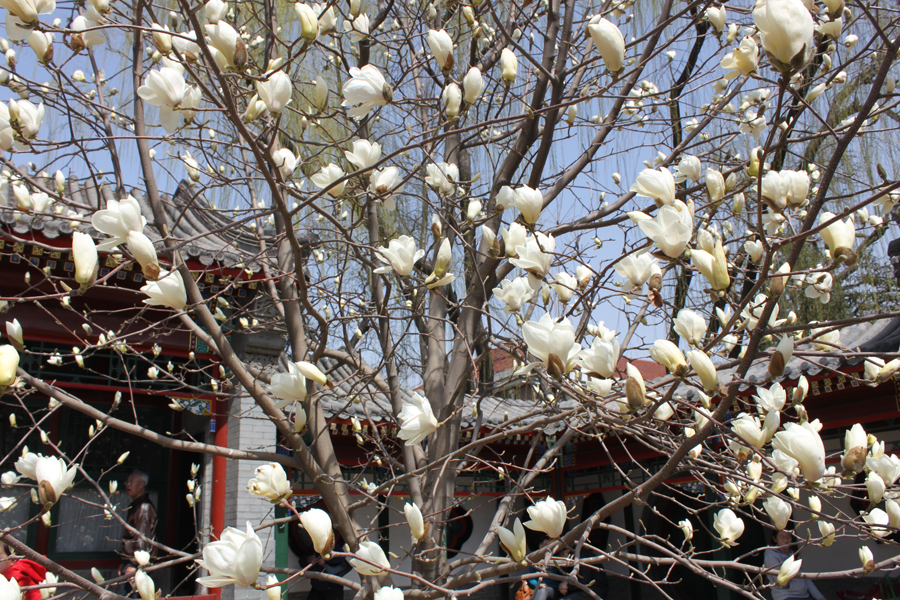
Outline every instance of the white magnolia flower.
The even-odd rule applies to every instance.
[[[434,270],[425,280],[426,289],[434,289],[450,283],[455,280],[455,275],[448,272],[452,262],[452,247],[449,238],[444,238],[439,247],[434,263]],[[480,212],[480,202],[474,201],[470,201],[469,213],[476,213]],[[477,207],[471,206],[477,202]],[[475,220],[473,216],[470,220]]]
[[[512,85],[515,81],[517,77],[518,60],[515,54],[509,48],[505,47],[501,52],[500,60],[501,68],[501,80],[508,86]]]
[[[773,448],[781,451],[795,459],[799,464],[804,477],[810,482],[818,481],[825,474],[825,464],[824,460],[825,454],[824,446],[820,436],[812,424],[805,422],[801,424],[793,423],[785,423],[784,430],[776,433]]]
[[[523,337],[531,354],[537,358],[552,375],[559,376],[567,374],[575,365],[575,361],[581,348],[575,341],[575,331],[570,321],[564,318],[557,322],[549,314],[545,314],[537,321],[529,321],[523,324]]]
[[[149,552],[142,550],[138,550],[134,552],[134,557],[139,567],[145,567],[149,565],[151,556]]]
[[[693,536],[693,528],[692,523],[686,519],[679,522],[678,525],[682,530],[685,537],[685,541],[690,541]]]
[[[758,240],[750,240],[744,243],[744,250],[749,254],[752,261],[758,264],[762,257],[764,250],[762,242]]]
[[[886,490],[885,481],[876,472],[871,471],[867,477],[866,481],[866,485],[870,503],[874,504],[878,504],[881,500]]]
[[[668,340],[659,339],[655,341],[649,352],[651,358],[658,363],[666,367],[670,373],[680,376],[686,372],[687,368],[687,363],[685,357],[676,344]]]
[[[196,32],[192,30],[185,32],[180,32],[177,37],[172,37],[172,43],[175,49],[188,61],[195,61],[200,55],[200,50],[199,46],[196,42]]]
[[[832,351],[840,346],[840,336],[841,332],[838,328],[829,331],[827,327],[810,328],[810,335],[814,338],[813,345],[816,349],[824,351]],[[816,324],[816,320],[809,323]]]
[[[868,457],[866,460],[866,467],[875,472],[882,478],[887,486],[892,486],[900,476],[900,458],[893,455],[883,454],[880,458]]]
[[[324,556],[331,552],[335,543],[331,518],[326,511],[316,508],[312,508],[300,514],[300,522],[302,527],[309,535],[313,543],[316,553]]]
[[[186,292],[181,274],[177,271],[169,272],[161,268],[157,281],[150,281],[139,290],[148,296],[143,302],[152,306],[156,305],[167,306],[176,310],[180,310],[184,309],[187,303]]]
[[[43,14],[50,14],[55,10],[56,6],[55,0],[1,0],[0,7],[4,8],[12,15],[22,22],[28,24],[33,23],[38,20],[38,15]],[[11,36],[9,37],[15,41],[20,41],[25,38],[15,39]]]
[[[873,571],[875,566],[874,563],[874,558],[873,554],[869,548],[864,546],[860,548],[858,552],[860,560],[866,573],[869,573]]]
[[[388,265],[377,269],[374,272],[379,274],[388,273],[393,270],[401,277],[409,276],[415,263],[419,261],[425,254],[425,249],[417,249],[417,245],[414,239],[409,236],[403,235],[396,239],[390,241],[387,247],[380,247],[376,249],[376,258]]]
[[[630,190],[639,196],[648,197],[654,199],[658,206],[672,206],[675,201],[675,179],[671,173],[666,167],[659,169],[644,169],[638,176],[635,184],[631,186]]]
[[[29,452],[15,463],[16,470],[22,475],[37,482],[38,495],[42,504],[54,504],[60,499],[62,495],[72,484],[77,473],[77,467],[73,466],[67,469],[66,463],[62,458],[54,457],[47,457]]]
[[[744,522],[731,509],[725,508],[717,513],[714,518],[714,526],[724,546],[732,546],[736,541],[744,532]]]
[[[45,114],[43,102],[36,106],[31,102],[27,100],[10,100],[9,105],[10,112],[16,111],[18,116],[18,131],[25,140],[33,140],[37,136]],[[13,107],[14,103],[16,106],[15,110]]]
[[[855,263],[855,254],[853,250],[856,235],[854,221],[852,216],[844,221],[839,219],[824,228],[820,233],[823,240],[827,245],[834,260],[840,257],[844,257],[851,266]],[[830,221],[835,218],[835,214],[828,212],[822,212],[820,218],[820,224]]]
[[[500,236],[504,242],[505,254],[510,257],[517,257],[516,247],[526,245],[527,231],[525,227],[517,222],[510,223],[509,230],[503,227],[500,228]]]
[[[7,336],[16,348],[21,349],[24,347],[24,334],[22,326],[16,318],[11,321],[7,321],[5,327]]]
[[[353,142],[353,150],[344,152],[346,159],[359,170],[367,169],[372,167],[379,162],[382,153],[382,149],[380,144],[376,142],[369,142],[368,140],[360,139]]]
[[[815,49],[814,37],[815,29],[813,20],[808,9],[801,0],[761,0],[753,7],[753,19],[759,31],[762,45],[775,69],[783,73],[799,71],[809,62]]]
[[[300,23],[301,37],[306,40],[312,41],[318,38],[319,34],[319,23],[318,16],[313,8],[304,3],[297,2],[294,6],[295,12]]]
[[[343,29],[350,34],[351,43],[357,44],[368,37],[370,30],[370,19],[366,13],[362,13],[351,20],[350,19],[343,21]]]
[[[291,101],[291,96],[293,91],[292,84],[290,77],[282,71],[277,71],[269,76],[265,81],[256,81],[256,89],[260,99],[264,102],[269,112],[273,114],[280,114],[283,110]]]
[[[394,210],[395,206],[392,196],[401,192],[403,188],[402,182],[403,176],[398,167],[391,166],[384,169],[373,171],[370,177],[370,191],[376,195],[383,196],[382,201],[386,210]]]
[[[539,283],[549,272],[555,248],[555,240],[552,235],[546,235],[540,232],[536,232],[533,236],[529,237],[524,245],[520,245],[515,248],[517,258],[510,259],[510,263],[521,268],[530,275],[529,280],[535,289],[539,288]]]
[[[822,544],[826,548],[833,544],[835,537],[835,527],[833,524],[823,520],[819,520],[818,525],[820,533],[823,539]]]
[[[670,258],[677,258],[682,254],[692,235],[693,217],[688,208],[683,202],[676,200],[671,206],[665,205],[660,208],[655,217],[648,219],[643,219],[638,222],[639,229],[649,238]]]
[[[551,284],[550,286],[557,294],[560,300],[563,304],[567,304],[572,298],[576,289],[578,288],[578,280],[573,276],[565,272],[561,272],[556,275],[555,281],[557,282]]]
[[[516,194],[515,205],[521,213],[524,221],[529,224],[533,224],[537,222],[540,216],[543,205],[543,197],[540,191],[526,186],[522,186],[516,189]]]
[[[49,63],[52,59],[54,54],[53,49],[53,42],[56,36],[52,33],[39,31],[32,31],[27,38],[28,43],[34,52],[38,60],[43,63]]]
[[[401,426],[398,436],[405,441],[405,445],[409,446],[417,444],[424,440],[427,436],[436,430],[439,424],[433,413],[430,403],[427,399],[413,391],[410,400],[403,399],[402,408],[398,416]]]
[[[400,589],[389,586],[385,586],[378,589],[374,594],[374,600],[404,600],[404,592]]]
[[[720,33],[723,31],[727,16],[727,12],[725,6],[719,7],[710,6],[706,9],[705,14],[706,18],[713,26],[716,32]]]
[[[771,411],[779,411],[783,410],[786,402],[786,393],[783,387],[780,383],[776,382],[768,389],[761,387],[757,387],[757,396],[755,397],[757,405],[761,413],[765,414]]]
[[[625,388],[627,401],[627,407],[631,410],[637,410],[643,407],[647,402],[645,382],[642,375],[637,367],[629,361],[626,365],[626,384]]]
[[[361,119],[377,106],[389,105],[393,97],[393,91],[380,72],[374,65],[368,64],[361,68],[351,67],[349,70],[351,78],[343,86],[344,101],[341,105],[351,107],[348,113],[350,117]]]
[[[427,35],[427,42],[432,52],[439,67],[443,71],[449,71],[454,66],[453,44],[452,40],[447,32],[442,29],[438,31],[431,29]]]
[[[833,277],[831,273],[825,272],[808,274],[804,280],[807,285],[804,293],[806,297],[819,300],[823,304],[829,303],[833,286]]]
[[[724,196],[726,189],[725,180],[721,172],[715,169],[707,168],[705,182],[709,199],[711,203],[715,204],[720,202]]]
[[[614,336],[611,341],[597,335],[594,339],[590,348],[580,350],[578,356],[578,363],[589,373],[593,373],[605,378],[611,378],[614,376],[620,350],[618,340]]]
[[[73,48],[95,46],[105,43],[106,39],[102,32],[96,29],[101,25],[102,16],[91,5],[84,15],[75,16],[69,28],[78,33],[73,34],[69,41]],[[7,31],[9,31],[9,18],[7,21]]]
[[[485,85],[481,71],[476,67],[471,67],[467,73],[463,80],[464,99],[467,105],[475,105],[480,98],[483,92]]]
[[[148,74],[143,85],[138,88],[137,93],[147,103],[154,106],[167,106],[171,108],[179,108],[184,98],[186,87],[183,72],[176,68],[164,67],[158,70],[151,70]]]
[[[527,553],[527,544],[526,533],[520,519],[516,517],[512,531],[501,526],[497,528],[498,536],[501,544],[515,562],[521,562],[525,557]]]
[[[730,283],[727,258],[720,238],[716,238],[716,243],[713,252],[711,253],[701,249],[696,249],[691,252],[691,258],[694,265],[707,279],[710,285],[713,290],[723,290],[727,288]]]
[[[516,192],[509,186],[502,186],[495,197],[496,207],[502,210],[510,209],[515,207],[516,199]]]
[[[334,6],[329,6],[328,3],[315,3],[313,6],[313,10],[317,17],[320,32],[325,33],[335,30],[337,24]]]
[[[287,180],[291,178],[298,162],[298,158],[287,148],[282,148],[272,152],[272,159],[283,179]]]
[[[762,426],[758,418],[746,413],[741,413],[738,417],[731,422],[731,427],[735,434],[741,438],[746,442],[757,449],[761,449],[767,441],[767,435],[766,431]]]
[[[4,390],[14,384],[17,378],[17,370],[20,358],[18,353],[14,347],[10,345],[0,345],[0,390]]]
[[[800,571],[802,564],[802,560],[795,559],[795,556],[789,556],[781,565],[776,580],[776,585],[780,587],[786,586]]]
[[[698,348],[702,346],[703,339],[707,330],[707,324],[704,318],[695,312],[689,309],[681,309],[674,321],[674,330],[681,338],[689,344]]]
[[[209,44],[216,50],[214,57],[221,68],[242,70],[247,62],[247,50],[244,42],[240,35],[230,24],[223,20],[220,20],[214,24],[205,24],[205,30],[209,38]]]
[[[503,309],[506,314],[512,314],[517,312],[528,302],[532,299],[535,292],[529,284],[527,279],[518,277],[512,280],[504,279],[501,283],[499,287],[493,289],[494,295],[505,304]]]
[[[742,316],[747,322],[747,329],[751,330],[755,329],[766,305],[769,299],[765,294],[758,294],[750,304],[746,306],[742,312]],[[769,326],[775,326],[779,323],[777,319],[779,312],[779,307],[777,302],[773,307],[769,320]]]
[[[564,502],[555,500],[551,496],[542,500],[527,508],[528,515],[532,519],[524,523],[524,526],[535,531],[540,531],[546,534],[549,538],[554,539],[559,537],[562,533],[566,523],[567,515],[566,507]]]
[[[142,600],[157,600],[157,593],[154,582],[150,576],[145,573],[142,569],[138,569],[134,575],[134,585],[138,592]]]
[[[209,0],[204,6],[204,15],[208,23],[216,23],[225,18],[228,11],[228,4],[222,0]]]
[[[342,195],[345,188],[346,182],[334,183],[346,176],[342,169],[337,165],[331,163],[326,166],[321,168],[318,172],[310,177],[310,181],[319,188],[327,191],[332,197],[338,197]]]
[[[193,157],[189,151],[187,151],[180,157],[190,178],[194,182],[199,181],[201,176],[201,169],[198,161]]]
[[[624,66],[625,58],[625,43],[623,35],[617,26],[608,20],[599,16],[593,17],[587,28],[592,40],[603,60],[608,70],[613,73],[619,71]]]
[[[377,576],[384,572],[382,568],[390,568],[390,564],[383,550],[377,543],[369,541],[363,541],[359,543],[359,548],[355,554],[359,557],[374,563],[374,565],[356,558],[350,558],[349,561],[355,570],[361,575]]]
[[[153,280],[157,279],[160,273],[160,269],[158,259],[155,248],[152,242],[146,235],[139,231],[131,231],[128,235],[126,242],[129,251],[141,266],[144,274],[149,280]]]
[[[413,537],[417,540],[421,540],[424,536],[426,532],[426,529],[423,517],[420,508],[414,503],[410,503],[406,502],[404,506],[404,512]]]
[[[759,48],[756,42],[753,38],[748,36],[743,39],[738,47],[725,55],[720,62],[720,67],[728,71],[725,76],[726,80],[730,80],[741,76],[748,76],[756,71],[758,67]]]
[[[444,162],[426,165],[426,170],[427,174],[425,180],[426,184],[435,189],[440,193],[444,195],[450,195],[455,191],[457,182],[459,178],[459,171],[457,165]]]
[[[699,181],[701,174],[701,160],[695,156],[683,154],[676,168],[676,173],[674,177],[675,182],[680,183],[689,179],[695,183]]]
[[[270,463],[261,466],[256,469],[254,478],[250,479],[247,484],[247,489],[251,494],[267,498],[274,504],[279,504],[292,495],[292,489],[286,473],[281,465],[277,463]]]
[[[641,287],[647,282],[656,270],[661,275],[657,262],[652,255],[646,252],[640,252],[642,253],[625,255],[613,265],[617,274],[626,279],[622,286],[623,291],[628,292],[635,290],[640,291]]]
[[[887,526],[889,525],[890,519],[886,512],[879,508],[875,508],[862,516],[862,517],[865,522],[871,525],[870,530],[871,534],[877,537],[882,537],[890,533],[890,529]]]
[[[763,507],[771,518],[777,530],[782,530],[786,528],[792,513],[792,506],[777,496],[773,496],[763,503]]]
[[[276,403],[276,408],[282,408],[294,402],[303,402],[306,397],[306,379],[300,370],[299,363],[289,361],[287,364],[288,370],[286,373],[277,373],[272,375],[269,388],[271,393],[283,401]]]
[[[72,244],[73,258],[75,265],[75,280],[82,285],[83,288],[89,287],[97,278],[99,260],[96,246],[90,235],[77,231],[73,232]]]
[[[701,350],[693,350],[688,353],[688,357],[691,367],[697,374],[700,379],[704,389],[709,392],[714,392],[718,386],[718,377],[716,367],[706,353]]]
[[[216,588],[231,584],[235,584],[243,588],[251,587],[256,583],[262,563],[263,555],[261,542],[248,521],[245,532],[233,527],[226,528],[219,540],[208,544],[203,549],[203,559],[197,559],[195,562],[210,572],[208,576],[198,578],[196,582],[211,588]]]
[[[888,498],[885,503],[885,509],[889,518],[889,522],[892,527],[896,527],[900,526],[900,504],[892,498]]]
[[[444,113],[447,119],[455,119],[459,114],[462,102],[462,92],[458,85],[453,82],[449,82],[445,87],[442,93],[441,98],[445,108]]]

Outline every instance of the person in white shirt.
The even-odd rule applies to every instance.
[[[795,552],[791,543],[795,540],[791,530],[780,530],[773,537],[772,546],[765,551],[764,558],[765,567],[771,570],[767,576],[772,587],[770,589],[773,600],[824,600],[824,596],[816,587],[812,580],[795,577],[784,587],[779,587],[775,585],[780,565]]]

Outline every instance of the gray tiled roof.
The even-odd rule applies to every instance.
[[[189,185],[183,180],[174,196],[163,198],[163,206],[175,240],[187,242],[183,249],[185,254],[207,267],[214,263],[231,268],[241,265],[254,271],[260,270],[260,264],[252,258],[260,253],[259,244],[255,236],[243,227],[235,225],[230,211],[215,210],[205,198],[198,194],[193,194]],[[17,203],[9,188],[6,194],[0,195],[0,222],[18,236],[27,236],[32,232],[38,232],[50,239],[71,236],[73,230],[70,220],[44,215],[34,216],[15,209]],[[105,209],[107,201],[115,199],[111,185],[102,185],[98,188],[92,185],[84,186],[70,179],[65,195],[78,205]],[[143,214],[148,220],[148,225],[152,225],[152,211],[147,200],[139,190],[132,190],[131,194],[138,200]],[[87,219],[78,229],[89,234],[98,241],[104,239],[105,235],[93,229]],[[147,227],[145,232],[152,241],[159,242],[161,238],[153,227]],[[87,214],[86,210],[75,210],[80,214]]]
[[[900,319],[880,319],[870,322],[847,327],[840,330],[840,344],[844,349],[867,352],[897,352],[900,339],[896,337],[900,329]],[[822,376],[861,363],[863,359],[855,357],[847,358],[841,353],[836,353],[829,356],[797,356],[805,350],[813,350],[810,344],[796,346],[794,354],[787,364],[781,381],[794,381],[803,376],[809,377]],[[769,382],[768,368],[769,360],[767,355],[753,362],[744,379],[749,383],[741,383],[739,390],[743,392]],[[726,385],[732,380],[736,368],[719,370],[719,380]],[[682,384],[676,391],[676,395],[690,398],[696,393],[695,388]],[[664,378],[659,378],[653,381],[661,382]],[[896,338],[898,343],[892,342]]]
[[[329,379],[335,382],[335,389],[323,391],[322,404],[327,416],[342,419],[357,418],[364,423],[371,417],[371,422],[380,423],[391,421],[391,405],[389,397],[381,392],[374,382],[364,381],[358,377],[357,371],[332,359],[323,358],[318,365],[329,374]],[[466,402],[478,402],[482,420],[482,426],[497,426],[511,419],[522,418],[526,421],[532,420],[524,416],[541,406],[537,400],[512,399],[469,395]],[[472,427],[477,423],[470,403],[461,413],[464,428]],[[576,407],[576,402],[570,399],[562,401],[555,406],[561,411]],[[401,399],[409,399],[415,390],[401,386],[400,393]],[[546,432],[552,433],[566,427],[562,422],[546,427]],[[366,405],[353,401],[357,397],[365,401]]]
[[[342,419],[356,418],[365,423],[370,419],[377,424],[390,421],[391,406],[389,397],[382,393],[374,383],[360,379],[355,369],[328,358],[321,360],[319,365],[337,385],[333,390],[323,392],[322,403],[327,416]],[[843,348],[872,352],[897,351],[897,346],[893,342],[894,337],[900,335],[900,318],[894,319],[883,319],[842,329],[840,342]],[[526,423],[535,417],[524,417],[541,405],[538,400],[511,399],[486,396],[468,396],[467,402],[480,402],[479,408],[482,415],[482,426],[496,426],[512,418],[521,418]],[[797,380],[802,375],[812,377],[861,363],[861,358],[844,359],[841,355],[809,357],[800,357],[796,353],[812,347],[805,345],[795,348],[795,354],[787,364],[782,382]],[[768,382],[768,357],[762,357],[751,366],[739,391],[743,392]],[[463,427],[472,427],[477,423],[470,406],[462,411]],[[675,394],[689,399],[696,394],[696,388],[681,383]],[[553,406],[563,411],[576,407],[576,400],[566,399]],[[726,384],[731,381],[735,368],[719,370],[720,380]],[[544,429],[548,434],[564,429],[566,423],[558,422]],[[410,398],[414,390],[400,386],[401,400]],[[891,344],[890,349],[877,349],[886,343]],[[366,402],[365,408],[361,402],[354,401],[357,397]],[[662,382],[667,378],[661,377],[653,382]]]

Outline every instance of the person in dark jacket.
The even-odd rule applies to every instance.
[[[138,565],[134,553],[140,550],[149,552],[152,558],[156,556],[156,548],[152,543],[156,538],[156,530],[158,523],[158,515],[146,489],[149,482],[149,474],[136,469],[127,479],[125,483],[126,494],[133,500],[129,506],[126,522],[132,529],[125,527],[122,536],[122,547],[119,553],[121,561],[119,569],[119,575],[132,575],[137,569]],[[124,596],[132,596],[136,593],[130,583],[124,583],[120,592]]]
[[[314,545],[308,533],[297,522],[290,525],[288,542],[291,549],[302,564],[305,560],[310,566],[307,572],[321,573],[338,577],[343,577],[353,568],[345,558],[332,556],[327,560],[315,552]],[[310,577],[311,589],[305,600],[344,600],[344,587],[339,584]],[[335,537],[335,548],[344,548],[343,538],[336,528],[333,532]],[[318,508],[325,506],[317,505],[312,505]]]
[[[331,557],[328,561],[316,554],[309,557],[308,560],[312,565],[307,572],[318,572],[330,575],[338,576],[342,576],[348,573],[352,568],[348,561],[343,557]],[[311,589],[306,600],[343,600],[344,596],[344,588],[339,584],[312,578],[310,578]]]
[[[33,586],[43,583],[47,572],[44,567],[30,560],[22,558],[15,558],[11,549],[7,544],[0,542],[0,575],[9,581],[15,579],[20,587]],[[41,600],[40,589],[33,589],[23,593],[23,600]]]

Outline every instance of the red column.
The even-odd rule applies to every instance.
[[[210,499],[210,508],[211,540],[218,540],[221,533],[224,529],[224,511],[226,488],[226,480],[227,464],[224,456],[215,455],[212,462],[212,489]],[[216,399],[214,416],[215,428],[214,445],[227,448],[228,442],[228,417],[226,400]],[[217,598],[221,598],[221,587],[210,590]]]

